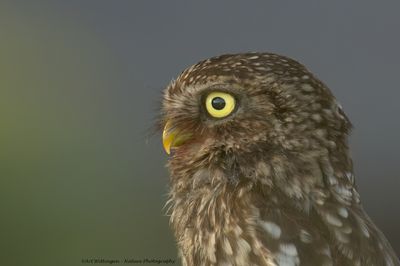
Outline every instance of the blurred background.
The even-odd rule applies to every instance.
[[[157,114],[162,89],[186,67],[208,57],[228,52],[269,51],[293,57],[303,63],[331,88],[355,126],[350,142],[354,158],[356,175],[365,208],[389,239],[396,251],[400,255],[399,159],[400,141],[399,104],[400,48],[400,2],[396,1],[273,1],[206,1],[189,4],[185,1],[4,1],[0,3],[0,258],[1,265],[82,265],[81,259],[99,258],[110,259],[176,258],[175,244],[162,208],[166,198],[168,175],[164,167],[167,158],[162,149],[159,135],[151,137],[151,127]]]

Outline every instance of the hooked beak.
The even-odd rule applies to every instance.
[[[191,133],[185,132],[182,131],[173,126],[171,122],[167,121],[163,131],[163,137],[162,135],[163,141],[163,147],[167,154],[170,154],[172,148],[178,147],[188,140],[192,135]]]

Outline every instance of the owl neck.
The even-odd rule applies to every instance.
[[[171,195],[173,200],[192,206],[210,206],[218,202],[228,202],[233,198],[247,194],[252,196],[239,201],[251,201],[260,197],[265,201],[273,200],[277,193],[288,198],[289,201],[303,208],[308,208],[311,192],[316,190],[329,189],[329,178],[333,176],[338,177],[352,174],[352,163],[346,145],[341,145],[342,149],[331,150],[327,149],[319,149],[299,152],[295,151],[282,151],[271,149],[267,153],[265,149],[261,152],[249,154],[233,152],[214,157],[214,163],[210,165],[208,156],[203,156],[201,161],[189,160],[172,160],[169,165],[171,172],[172,183]],[[225,208],[215,206],[219,211]]]

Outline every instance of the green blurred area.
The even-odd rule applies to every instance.
[[[155,142],[146,145],[143,132],[144,125],[134,121],[138,114],[134,108],[118,109],[119,96],[115,96],[115,85],[121,85],[121,77],[115,67],[118,63],[105,43],[81,22],[46,11],[37,14],[25,9],[2,4],[0,11],[1,32],[0,55],[0,259],[0,265],[83,265],[80,259],[93,258],[116,259],[169,258],[176,259],[176,250],[168,225],[168,218],[163,215],[167,179],[163,169],[163,161],[157,161],[159,176],[149,176],[144,163],[153,160],[149,146],[160,144]],[[131,114],[124,112],[130,110]]]

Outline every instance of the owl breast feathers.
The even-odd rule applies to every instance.
[[[400,265],[399,260],[387,240],[363,210],[355,184],[352,165],[347,142],[351,124],[329,89],[302,65],[289,58],[269,53],[247,53],[218,56],[201,62],[185,70],[165,90],[162,111],[163,142],[165,150],[171,154],[168,165],[171,174],[169,207],[170,221],[176,237],[183,265],[279,265],[283,266],[308,265]]]

